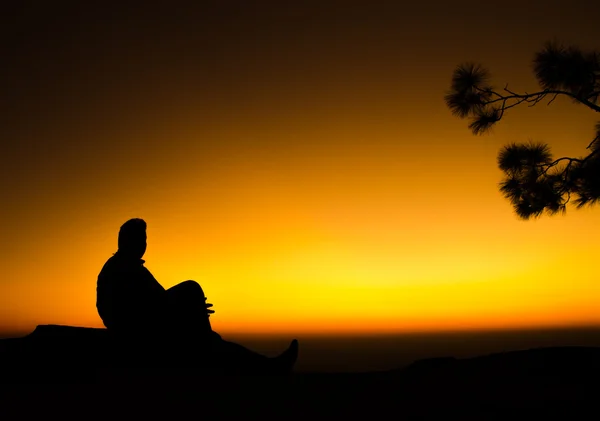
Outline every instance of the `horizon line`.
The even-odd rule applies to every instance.
[[[344,330],[336,332],[332,330],[324,331],[246,331],[224,330],[219,331],[220,335],[240,337],[273,338],[284,336],[292,336],[316,338],[344,338],[410,336],[421,336],[471,334],[509,333],[555,331],[575,331],[600,329],[600,323],[583,323],[579,324],[534,325],[520,326],[511,326],[501,327],[497,326],[483,327],[442,328],[438,329],[394,330],[378,330],[368,331],[360,330],[354,331]],[[31,330],[14,329],[0,330],[0,340],[4,339],[21,338],[31,334],[39,326],[66,326],[82,328],[104,329],[104,327],[96,327],[50,323],[37,325]]]

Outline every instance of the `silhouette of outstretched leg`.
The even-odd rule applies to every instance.
[[[298,356],[298,341],[294,339],[291,343],[287,350],[278,356],[273,358],[265,356],[250,350],[242,345],[233,342],[222,340],[217,341],[213,344],[212,351],[212,362],[217,365],[220,371],[231,374],[290,374]]]
[[[271,358],[252,351],[242,345],[222,339],[220,335],[213,331],[209,319],[209,313],[206,306],[206,297],[202,288],[197,282],[189,280],[167,289],[167,318],[166,322],[167,336],[176,344],[187,349],[184,355],[190,355],[189,351],[193,348],[195,357],[205,360],[203,365],[211,366],[221,372],[241,374],[284,374],[290,372],[297,358],[298,352],[298,344],[297,340],[292,341],[289,348],[277,357]]]

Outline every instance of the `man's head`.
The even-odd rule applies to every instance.
[[[142,258],[146,250],[147,245],[146,240],[147,240],[146,231],[147,226],[145,221],[143,219],[135,218],[129,220],[122,225],[119,232],[118,241],[118,251],[122,254],[132,258]]]

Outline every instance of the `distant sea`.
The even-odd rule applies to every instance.
[[[321,336],[297,335],[300,345],[299,358],[296,367],[297,371],[308,372],[360,372],[395,369],[404,367],[418,359],[441,357],[465,358],[499,352],[556,346],[593,346],[600,347],[600,327],[586,327],[584,328],[564,328],[544,329],[479,331],[448,333],[418,333],[329,337]],[[276,355],[286,348],[293,336],[259,336],[227,335],[223,334],[224,339],[235,341],[257,351],[271,356]]]
[[[442,357],[465,358],[499,352],[519,350],[541,347],[564,346],[591,346],[600,347],[600,327],[572,327],[539,329],[478,331],[447,333],[416,333],[332,336],[299,334],[256,335],[221,333],[224,339],[239,343],[253,350],[270,356],[274,356],[286,349],[293,337],[298,338],[300,345],[299,356],[296,368],[296,372],[366,372],[402,368],[419,359]],[[4,333],[1,337],[20,337],[26,335],[21,333],[10,335]]]

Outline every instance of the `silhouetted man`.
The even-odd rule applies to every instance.
[[[124,223],[120,229],[118,239],[118,250],[104,265],[98,277],[97,286],[97,309],[106,327],[119,337],[144,343],[148,346],[158,341],[162,347],[175,348],[179,351],[192,351],[195,357],[221,369],[247,373],[270,373],[287,372],[291,369],[297,357],[298,347],[297,341],[293,340],[287,351],[275,358],[269,358],[253,352],[240,345],[223,340],[211,327],[209,319],[212,304],[207,304],[204,292],[197,282],[189,280],[165,290],[144,265],[142,258],[147,248],[146,224],[144,220],[136,218]]]

